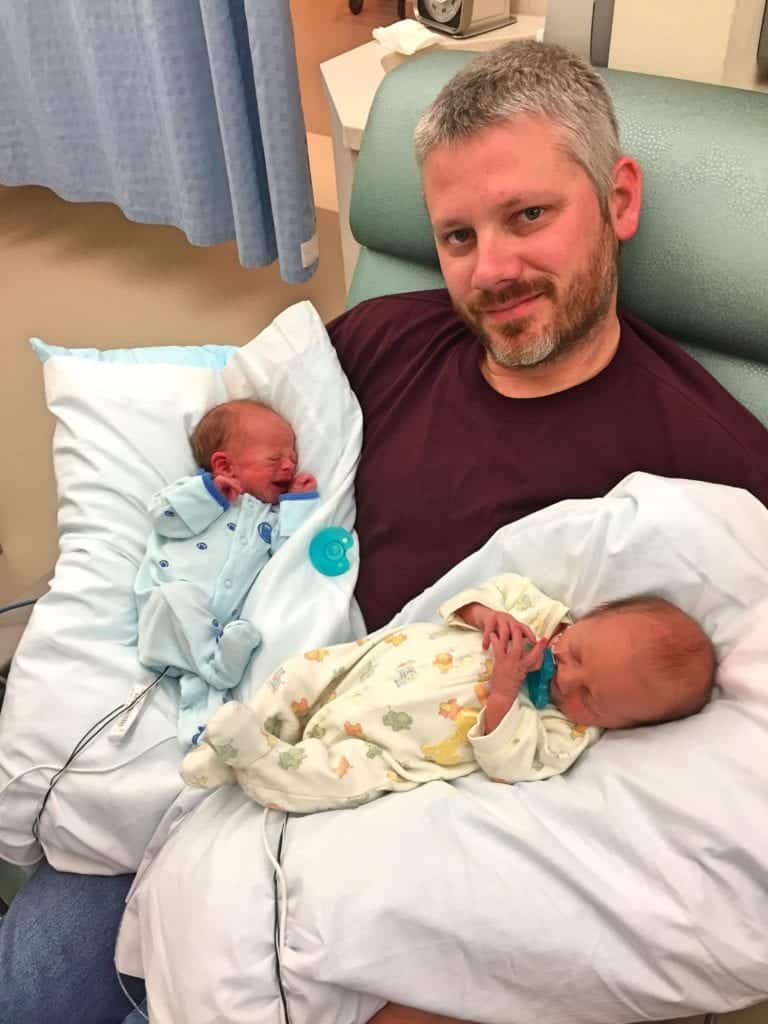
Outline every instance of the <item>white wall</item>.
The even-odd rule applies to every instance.
[[[755,58],[764,0],[642,0],[616,0],[609,63],[613,68],[738,87],[768,89],[768,77],[759,74]]]
[[[546,14],[546,10],[547,0],[517,0],[513,4],[513,11],[517,13],[542,16]]]
[[[768,91],[768,68],[758,68],[755,59],[755,53],[762,23],[766,0],[739,0],[736,14],[732,26],[729,47],[724,67],[724,83],[735,87]]]

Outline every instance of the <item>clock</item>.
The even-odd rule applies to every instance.
[[[515,22],[516,18],[511,12],[512,0],[414,0],[414,13],[417,19],[430,28],[460,38],[476,35]]]

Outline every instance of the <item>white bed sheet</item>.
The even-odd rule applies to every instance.
[[[768,511],[742,490],[633,474],[602,500],[564,502],[501,530],[487,545],[409,605],[395,622],[432,618],[444,596],[498,571],[524,571],[580,614],[596,603],[643,591],[669,597],[698,618],[713,636],[721,659],[718,697],[699,715],[683,722],[607,735],[566,775],[541,783],[500,786],[477,774],[452,784],[435,783],[354,809],[288,819],[281,862],[287,892],[279,971],[292,1024],[363,1024],[387,999],[487,1024],[534,1020],[544,1024],[609,1024],[739,1008],[768,996],[768,757]],[[153,839],[128,903],[116,953],[121,970],[146,976],[153,1023],[275,1024],[282,1021],[273,942],[274,915],[272,870],[262,847],[263,813],[232,786],[205,796],[183,793]],[[270,814],[268,836],[274,851],[279,815]]]

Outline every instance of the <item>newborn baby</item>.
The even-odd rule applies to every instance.
[[[282,664],[249,704],[229,702],[212,717],[196,748],[183,760],[182,776],[189,784],[209,788],[235,780],[254,801],[284,810],[305,812],[364,803],[387,791],[407,790],[430,780],[456,778],[481,769],[494,780],[508,782],[540,780],[565,771],[603,731],[666,722],[696,713],[708,702],[714,681],[715,659],[709,638],[691,617],[665,600],[646,596],[599,607],[573,624],[565,605],[546,596],[524,577],[507,573],[457,595],[439,608],[445,624],[415,623],[396,629],[386,628],[355,642],[307,652]],[[537,711],[524,687],[527,674],[540,667],[549,640],[556,665],[548,706]]]
[[[149,509],[154,528],[134,586],[139,611],[138,654],[141,664],[178,680],[179,696],[178,736],[182,746],[189,746],[213,712],[228,699],[228,691],[239,683],[261,636],[254,624],[239,617],[243,601],[265,564],[319,503],[315,477],[299,471],[295,435],[288,421],[263,404],[249,400],[233,400],[210,409],[194,429],[189,441],[200,472],[173,482],[154,496]]]

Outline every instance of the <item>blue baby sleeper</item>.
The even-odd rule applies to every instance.
[[[319,500],[317,491],[282,494],[276,507],[245,493],[230,503],[215,485],[209,471],[176,481],[154,495],[149,507],[153,528],[134,586],[139,615],[138,660],[149,669],[159,672],[168,666],[168,675],[178,680],[180,702],[177,734],[183,746],[190,744],[216,708],[228,700],[231,689],[238,685],[261,638],[255,625],[239,617],[244,599],[269,559],[314,510]]]

